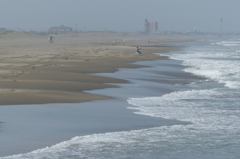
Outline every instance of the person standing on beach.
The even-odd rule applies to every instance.
[[[136,46],[137,50],[136,53],[138,54],[142,54],[140,51],[141,48],[137,47]]]
[[[49,42],[49,43],[53,43],[54,42],[54,38],[55,37],[51,36],[48,38]]]

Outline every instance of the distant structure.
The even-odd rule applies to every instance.
[[[201,30],[198,28],[194,28],[192,32],[192,33],[196,33],[197,35],[197,33],[201,33]]]
[[[147,33],[152,32],[156,32],[158,29],[158,22],[150,22],[146,19],[144,23],[144,32]]]
[[[0,31],[5,31],[7,29],[5,28],[0,28]]]
[[[63,25],[62,25],[58,27],[52,27],[48,29],[48,32],[53,34],[64,33],[70,33],[74,30],[70,27],[67,27]]]

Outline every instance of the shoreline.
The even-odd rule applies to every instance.
[[[180,84],[187,81],[198,80],[198,79],[188,73],[181,73],[187,76],[179,76],[178,72],[182,69],[175,60],[166,60],[149,61],[144,63],[149,66],[136,69],[124,69],[112,74],[112,75],[116,77],[120,76],[125,79],[130,81],[130,83],[122,83],[120,88],[113,88],[94,90],[90,91],[90,93],[108,96],[112,95],[116,99],[104,100],[96,100],[88,102],[74,103],[25,105],[20,105],[4,106],[0,107],[0,114],[2,122],[0,140],[1,141],[0,152],[0,156],[7,156],[22,153],[26,153],[35,150],[51,146],[64,141],[67,141],[74,137],[96,134],[102,134],[110,132],[128,131],[146,129],[156,127],[187,124],[191,123],[179,121],[136,114],[136,110],[126,108],[134,106],[127,104],[126,99],[133,96],[141,97],[159,95],[168,93],[174,91],[177,87],[168,87],[174,83]],[[162,81],[153,81],[149,80],[149,76],[144,74],[146,71],[152,75],[156,76],[155,79],[169,79],[170,83],[162,83]],[[158,63],[159,67],[152,70],[154,66],[148,65],[152,63]],[[136,74],[141,75],[136,80],[131,78],[136,76],[133,74]],[[167,75],[160,73],[168,71],[172,73]],[[138,87],[139,84],[144,87]]]
[[[93,73],[115,72],[119,68],[132,68],[147,67],[134,64],[132,62],[141,61],[156,60],[166,58],[153,53],[167,52],[179,50],[182,46],[171,45],[172,42],[186,41],[201,38],[198,36],[194,37],[190,36],[180,36],[175,37],[169,36],[160,37],[159,35],[131,34],[115,33],[88,33],[55,35],[54,45],[47,42],[47,36],[39,35],[28,33],[20,33],[15,32],[0,35],[0,46],[2,49],[0,53],[0,58],[1,62],[0,67],[0,105],[42,104],[51,103],[77,103],[95,100],[110,99],[110,97],[86,93],[83,91],[115,87],[114,83],[124,83],[128,81],[113,78],[91,75]],[[136,54],[136,46],[142,47],[143,54],[139,55]],[[150,38],[150,44],[146,42]]]
[[[110,132],[136,130],[162,126],[166,126],[184,124],[189,124],[189,123],[173,120],[169,120],[161,118],[157,118],[135,114],[133,110],[125,108],[130,107],[125,98],[134,95],[141,96],[167,93],[174,90],[166,86],[170,83],[165,83],[158,78],[154,81],[149,80],[147,74],[144,79],[138,78],[148,86],[144,87],[144,91],[135,91],[135,85],[133,84],[133,88],[128,87],[129,79],[122,75],[121,78],[116,77],[110,77],[102,76],[101,73],[116,72],[117,68],[128,68],[124,70],[132,70],[139,75],[145,74],[141,70],[153,68],[148,63],[140,62],[132,64],[127,64],[122,61],[113,61],[112,66],[116,67],[101,69],[100,75],[90,75],[89,73],[96,73],[92,67],[87,73],[86,69],[87,65],[83,68],[78,68],[76,71],[82,70],[81,77],[77,76],[75,72],[71,71],[71,76],[61,76],[64,83],[67,79],[75,82],[79,80],[87,80],[90,85],[96,83],[102,85],[98,88],[107,88],[105,89],[89,89],[89,85],[87,85],[83,93],[88,95],[82,97],[85,101],[71,103],[65,103],[39,104],[34,105],[30,104],[25,104],[7,105],[0,107],[1,125],[1,136],[0,140],[2,144],[0,149],[4,152],[0,152],[1,156],[11,155],[15,154],[24,153],[56,144],[57,143],[71,139],[72,137],[79,136]],[[181,77],[175,71],[179,71],[179,65],[174,64],[170,67],[163,62],[161,65],[160,69],[149,73],[155,74],[164,79],[171,77],[171,80],[178,79],[189,80],[193,77],[186,73],[186,77]],[[132,58],[133,62],[137,59],[145,59],[140,61],[156,62],[160,59],[152,58],[157,56],[161,59],[162,57],[149,52],[151,58],[142,57]],[[50,76],[53,80],[58,78],[57,74],[52,73],[50,67],[47,72],[41,71],[48,75],[53,74]],[[29,80],[32,80],[37,77],[41,80],[40,76],[33,77],[30,72],[27,77],[26,73],[23,76]],[[60,70],[57,70],[64,74],[69,75],[69,68]],[[173,71],[176,73],[170,74],[165,74],[161,75],[161,72],[167,72],[169,71]],[[109,96],[108,100],[96,100],[100,96],[105,98]],[[163,61],[173,63],[175,61],[167,60],[165,56]],[[107,60],[101,60],[101,62],[107,62]],[[119,85],[128,85],[125,87],[119,86]],[[129,58],[124,61],[130,62]],[[136,56],[135,51],[132,56]],[[111,85],[107,84],[102,83],[111,83]],[[159,88],[155,87],[156,83]],[[177,82],[183,83],[181,80]],[[179,45],[176,50],[175,51],[179,49]],[[104,68],[106,66],[100,65]],[[98,62],[93,64],[99,64]],[[90,96],[89,100],[87,96]]]

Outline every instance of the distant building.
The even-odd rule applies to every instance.
[[[158,29],[158,22],[150,22],[146,19],[144,23],[144,32],[148,33],[151,32],[156,32]]]
[[[67,27],[63,25],[62,25],[58,27],[52,27],[48,29],[48,32],[51,33],[55,34],[60,33],[69,33],[73,31],[74,30],[70,27]]]
[[[0,31],[5,31],[7,29],[5,28],[0,28]]]

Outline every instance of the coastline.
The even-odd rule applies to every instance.
[[[0,58],[1,62],[0,67],[0,105],[38,104],[53,103],[73,103],[84,102],[94,100],[109,99],[110,97],[85,93],[82,91],[115,87],[114,83],[123,83],[128,81],[100,76],[92,75],[89,74],[96,73],[113,72],[120,68],[135,68],[144,67],[132,63],[138,61],[156,60],[166,58],[152,53],[157,53],[180,50],[182,46],[171,45],[170,42],[175,42],[186,41],[201,38],[201,36],[166,36],[138,34],[110,33],[87,33],[55,35],[55,39],[54,44],[48,43],[47,36],[28,33],[9,32],[11,33],[0,34],[0,48],[1,46]],[[139,55],[135,54],[136,46],[141,47],[143,54]],[[150,39],[150,43],[146,42]]]
[[[147,46],[142,43],[142,48],[143,56],[135,54],[135,42],[128,46],[111,46],[111,44],[106,44],[109,52],[102,51],[101,55],[95,52],[91,53],[87,52],[79,54],[74,54],[75,47],[68,48],[59,55],[47,51],[40,55],[36,51],[34,56],[25,58],[17,58],[27,56],[20,48],[19,53],[5,54],[3,60],[8,68],[14,68],[15,72],[11,69],[11,73],[25,71],[19,75],[7,76],[1,83],[5,82],[4,89],[1,90],[2,95],[7,94],[4,99],[10,99],[5,101],[4,106],[1,106],[0,119],[1,136],[0,140],[2,144],[0,155],[3,156],[24,153],[68,140],[73,137],[78,136],[110,132],[135,130],[163,126],[183,124],[190,124],[184,122],[151,117],[135,114],[133,110],[125,109],[130,105],[125,101],[130,94],[141,95],[143,93],[151,94],[152,93],[164,94],[174,90],[169,88],[162,78],[167,80],[171,77],[181,83],[186,80],[190,80],[194,77],[186,73],[184,77],[178,75],[179,69],[179,64],[169,64],[174,60],[162,60],[167,61],[168,65],[163,62],[159,70],[153,74],[160,75],[161,79],[152,80],[147,77],[140,80],[146,82],[151,82],[144,91],[128,90],[119,85],[128,83],[129,79],[121,75],[121,78],[102,76],[101,73],[115,73],[118,68],[129,68],[125,70],[133,69],[136,74],[142,74],[143,72],[135,72],[141,68],[152,68],[147,64],[132,63],[139,61],[149,61],[151,62],[163,59],[167,59],[166,57],[152,54],[171,51],[176,51],[182,47],[164,44]],[[99,48],[98,44],[89,44],[84,48],[85,43],[78,44],[85,49]],[[29,54],[33,46],[39,48],[34,41],[30,50],[24,50]],[[73,56],[66,56],[71,48]],[[51,59],[52,55],[58,58],[49,61],[46,59]],[[14,62],[10,67],[5,62]],[[10,72],[5,70],[2,75],[3,76]],[[5,90],[15,89],[10,93]],[[173,74],[164,74],[163,72],[168,73],[173,71]],[[120,90],[122,90],[118,93],[111,90]],[[5,88],[16,86],[19,88]],[[50,86],[54,91],[49,90]],[[56,46],[61,47],[61,43]],[[160,87],[155,87],[156,83]],[[96,75],[95,73],[100,73],[100,75]],[[51,104],[42,104],[44,103],[53,103]],[[56,49],[55,46],[49,45]],[[116,49],[118,52],[113,53]],[[66,42],[66,38],[62,41]],[[10,85],[13,83],[17,85]],[[28,89],[22,90],[24,88]]]
[[[126,108],[133,106],[127,103],[127,98],[132,97],[159,96],[176,90],[176,86],[172,87],[173,83],[181,85],[184,87],[183,83],[187,81],[192,81],[201,79],[187,73],[181,72],[181,74],[185,76],[179,76],[179,71],[183,68],[177,61],[165,59],[166,60],[161,60],[141,62],[143,64],[150,67],[135,68],[133,69],[123,69],[114,73],[109,73],[109,75],[122,78],[130,81],[130,83],[126,83],[118,84],[119,88],[113,88],[94,90],[88,92],[105,96],[111,96],[115,99],[105,100],[96,100],[88,102],[74,103],[48,104],[22,105],[2,106],[0,113],[2,124],[1,123],[0,139],[1,143],[0,150],[0,156],[6,156],[29,152],[35,150],[51,146],[64,141],[67,141],[74,137],[96,134],[102,134],[112,132],[128,131],[145,129],[164,126],[188,124],[191,123],[136,114],[134,110]],[[155,81],[149,78],[149,74],[154,77]],[[168,80],[168,83],[161,81],[162,80]],[[135,74],[140,75],[136,78]],[[170,74],[165,74],[166,71]],[[154,65],[159,67],[153,67]]]

